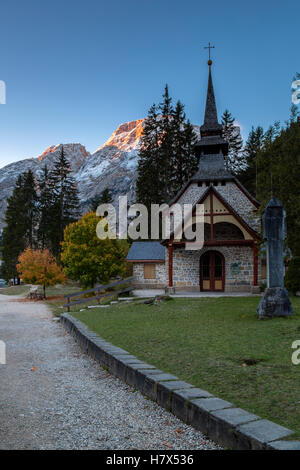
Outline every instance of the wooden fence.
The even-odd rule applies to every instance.
[[[128,292],[129,294],[133,290],[132,286],[127,287],[118,291],[112,291],[108,293],[101,293],[101,291],[106,290],[115,286],[124,284],[129,283],[133,280],[133,277],[129,277],[129,278],[118,280],[105,285],[97,285],[95,288],[66,295],[63,297],[67,298],[67,303],[62,307],[67,308],[68,313],[70,311],[70,307],[76,305],[84,303],[88,303],[92,300],[97,300],[100,305],[100,299],[105,297],[117,295]],[[81,299],[77,298],[81,296],[90,293],[94,293],[94,292],[98,293],[94,296]],[[71,301],[74,296],[75,300]]]

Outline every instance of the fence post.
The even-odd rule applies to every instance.
[[[67,311],[70,312],[70,304],[69,306],[70,302],[70,297],[67,297],[67,302],[68,304]]]
[[[100,288],[97,288],[97,294],[98,298],[97,301],[99,305],[100,303],[100,297],[99,299],[100,295]]]

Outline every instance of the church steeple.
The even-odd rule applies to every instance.
[[[207,92],[205,114],[204,119],[204,123],[200,129],[201,133],[201,137],[208,135],[220,135],[221,137],[222,131],[222,126],[218,122],[216,105],[213,85],[211,71],[211,66],[212,62],[210,59],[208,62],[209,67],[209,71]]]
[[[196,145],[196,151],[199,156],[213,154],[215,155],[220,153],[225,157],[228,153],[228,144],[222,137],[222,125],[218,121],[216,104],[211,70],[212,62],[210,58],[210,50],[212,47],[209,42],[208,50],[209,48],[209,56],[208,65],[209,67],[208,82],[206,100],[206,105],[204,117],[204,122],[200,129],[201,140]]]

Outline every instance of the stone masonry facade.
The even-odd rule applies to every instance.
[[[133,263],[133,269],[134,285],[139,288],[165,288],[168,284],[168,256],[164,263],[152,263],[155,264],[156,278],[154,279],[144,279],[144,263]]]
[[[252,202],[248,198],[237,186],[234,182],[228,181],[225,185],[217,184],[214,188],[246,222],[249,226],[255,230],[258,230],[259,226],[259,218],[254,216],[253,212],[256,208]],[[196,183],[191,183],[185,191],[180,197],[177,202],[179,204],[196,204],[207,189],[207,187],[203,181],[201,187]]]
[[[225,291],[251,291],[254,279],[254,267],[253,250],[252,246],[238,245],[234,246],[205,247],[201,250],[187,250],[173,246],[173,285],[176,289],[200,291],[200,258],[202,254],[209,250],[213,250],[222,253],[225,259]],[[259,219],[255,213],[256,207],[248,197],[241,190],[234,181],[227,181],[222,184],[219,182],[214,182],[214,188],[230,205],[235,211],[253,230],[258,231],[259,227]],[[133,274],[135,278],[135,285],[138,287],[157,288],[163,288],[168,286],[168,274],[169,270],[168,257],[168,250],[166,247],[165,252],[165,263],[156,263],[156,279],[144,279],[144,263],[133,263]],[[179,198],[177,204],[196,204],[209,187],[204,183],[191,183]],[[258,286],[261,281],[261,262],[258,258]],[[222,236],[216,236],[216,240],[232,238],[226,235]],[[233,239],[237,240],[244,237],[240,235],[234,234]]]
[[[222,246],[214,248],[205,247],[201,250],[186,250],[183,248],[173,248],[173,284],[176,290],[181,290],[200,291],[200,258],[206,251],[213,250],[222,253],[225,259],[225,291],[232,292],[245,292],[250,291],[253,284],[253,252],[252,247],[242,246]],[[168,286],[168,251],[166,248],[166,256],[165,263],[156,263],[156,279],[144,279],[144,263],[133,263],[133,273],[135,280],[135,286],[139,288],[145,287],[148,288],[164,288]],[[258,283],[260,283],[261,277],[261,264],[259,259],[258,268]]]
[[[193,290],[199,290],[200,280],[200,257],[206,252],[212,250],[222,253],[225,259],[225,291],[250,291],[253,284],[253,252],[251,247],[243,246],[226,246],[224,247],[209,248],[205,247],[199,251],[190,251],[182,249],[174,249],[173,256],[173,283],[176,288],[181,288]],[[260,280],[260,261],[258,265],[259,270],[258,275],[258,280]]]

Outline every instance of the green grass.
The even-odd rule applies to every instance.
[[[22,285],[16,285],[18,286],[14,286],[2,288],[0,290],[0,295],[24,295],[24,296],[28,294],[30,289],[30,286]]]
[[[300,365],[296,366],[291,364],[292,342],[300,338],[300,298],[292,298],[295,311],[294,317],[286,319],[258,320],[255,313],[259,299],[256,297],[228,298],[178,299],[156,305],[147,305],[135,303],[117,304],[108,309],[95,309],[72,313],[77,318],[87,324],[89,328],[116,345],[122,347],[139,358],[152,364],[218,396],[259,415],[292,429],[298,433],[292,437],[300,438],[300,402],[299,395]],[[254,365],[244,365],[252,361]]]

